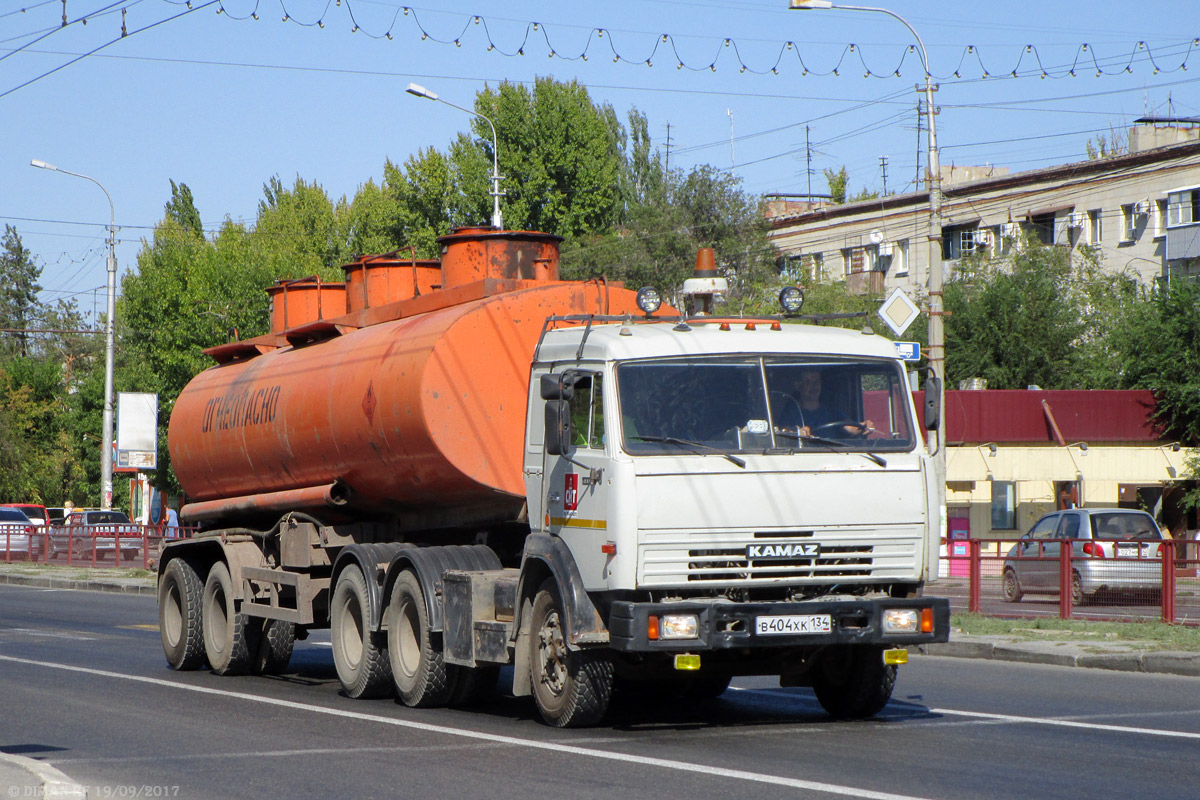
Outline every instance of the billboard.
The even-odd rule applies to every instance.
[[[117,411],[116,457],[113,469],[126,471],[155,470],[157,465],[157,394],[148,393],[118,392]]]

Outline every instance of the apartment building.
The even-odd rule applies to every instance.
[[[944,201],[939,229],[944,276],[950,281],[960,260],[972,254],[1006,255],[1029,234],[1046,245],[1095,248],[1105,269],[1128,274],[1147,284],[1175,276],[1200,274],[1200,120],[1143,119],[1130,130],[1127,154],[1016,173],[993,167],[943,167]],[[852,293],[884,293],[898,287],[918,296],[924,294],[929,272],[931,220],[927,190],[838,205],[820,202],[798,208],[793,203],[777,204],[768,212],[772,239],[780,254],[780,268],[798,280],[802,275],[819,282],[846,281]]]

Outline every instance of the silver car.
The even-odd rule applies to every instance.
[[[36,528],[30,518],[21,509],[8,506],[0,506],[0,560],[19,558],[33,559],[40,551],[40,539],[35,533]]]
[[[1002,589],[1005,601],[1018,602],[1024,594],[1060,592],[1061,548],[1066,541],[1071,541],[1071,601],[1081,605],[1102,592],[1137,593],[1143,597],[1161,598],[1163,541],[1165,537],[1153,518],[1145,512],[1131,509],[1082,508],[1053,512],[1040,518],[1008,553],[1004,563]]]

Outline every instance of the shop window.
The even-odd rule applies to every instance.
[[[1007,481],[992,481],[991,511],[991,529],[996,530],[1016,530],[1016,512],[1015,483]]]

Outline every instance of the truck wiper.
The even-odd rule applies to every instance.
[[[887,461],[875,453],[859,450],[850,450],[846,443],[822,437],[809,436],[777,431],[774,435],[827,446],[832,452],[852,452],[867,458],[882,467],[887,467]]]
[[[713,453],[722,456],[739,467],[745,468],[746,462],[741,459],[715,447],[698,442],[675,437],[657,436],[633,436],[629,439],[636,441],[671,444],[688,447],[698,454]]]

